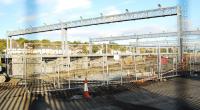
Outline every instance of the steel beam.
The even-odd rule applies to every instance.
[[[95,42],[110,41],[123,40],[136,39],[151,38],[167,37],[170,36],[177,36],[176,33],[177,32],[172,32],[168,33],[159,33],[145,34],[137,34],[139,35],[136,34],[132,35],[120,36],[106,37],[92,38],[90,38],[90,42]]]
[[[67,30],[63,28],[61,30],[61,35],[62,39],[61,37],[62,41],[62,50],[63,54],[64,54],[68,53],[65,51],[68,51],[68,43]]]
[[[138,42],[140,43],[136,42],[131,42],[130,45],[136,47],[147,47],[148,48],[157,47],[158,42],[162,48],[165,47],[179,47],[179,44],[178,46],[177,41],[171,40],[166,40],[168,41],[164,40],[160,40],[158,41],[148,41]],[[195,40],[187,40],[187,42],[183,42],[183,46],[184,45],[183,47],[187,46],[188,47],[190,47],[194,45],[194,44],[198,44],[200,41],[195,41],[197,40],[193,41]]]
[[[179,55],[178,60],[180,63],[182,61],[183,51],[183,31],[182,27],[183,29],[182,21],[182,17],[181,8],[179,7],[177,7],[177,29],[178,43],[177,44],[179,45],[178,52]]]
[[[29,34],[44,32],[57,30],[61,30],[62,28],[66,28],[66,29],[70,28],[74,28],[88,26],[95,25],[112,23],[119,22],[135,20],[147,19],[151,18],[155,18],[169,16],[173,16],[177,15],[177,6],[172,7],[161,8],[149,10],[134,12],[128,12],[120,14],[105,16],[104,16],[93,18],[84,19],[72,21],[59,23],[55,24],[48,25],[37,27],[33,27],[19,30],[13,31],[9,31],[7,32],[8,36],[15,36]]]
[[[95,42],[110,41],[122,40],[137,39],[151,38],[155,38],[168,37],[177,37],[178,33],[176,32],[165,32],[163,33],[159,33],[143,34],[138,34],[128,35],[120,36],[106,37],[90,38],[90,42]],[[200,30],[195,30],[193,31],[189,31],[183,32],[183,35],[189,35],[187,36],[192,35],[200,35]]]

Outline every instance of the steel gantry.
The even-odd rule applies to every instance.
[[[65,52],[68,46],[66,46],[67,44],[67,30],[71,28],[76,28],[80,27],[96,25],[113,23],[120,22],[135,20],[148,19],[152,18],[156,18],[170,16],[177,16],[177,23],[178,27],[177,31],[178,32],[173,34],[177,34],[179,41],[178,40],[179,48],[179,57],[181,60],[182,52],[182,37],[181,10],[179,6],[176,6],[172,7],[160,7],[156,9],[147,10],[134,12],[127,12],[120,14],[105,16],[102,15],[98,17],[93,18],[83,19],[72,21],[66,22],[62,22],[55,24],[47,25],[38,27],[34,27],[23,29],[18,30],[14,31],[8,31],[7,34],[8,38],[7,43],[8,44],[10,39],[11,42],[10,45],[7,45],[7,51],[9,48],[12,49],[12,37],[15,36],[30,34],[45,32],[59,30],[63,31],[62,32],[63,42],[62,40],[63,47],[62,45],[63,50],[63,54],[67,55],[67,52]]]
[[[178,46],[177,42],[173,40],[168,40],[170,41],[166,40],[168,41],[164,40],[160,40],[158,41],[149,41],[135,42],[130,42],[130,45],[134,47],[143,48],[143,47],[150,48],[157,47],[159,43],[160,48],[161,47],[172,47],[170,48],[174,47],[178,47]],[[198,44],[200,41],[196,41],[189,39],[191,40],[187,40],[187,42],[183,42],[184,47],[190,47],[194,45],[194,44]]]
[[[177,34],[179,33],[175,32],[165,32],[161,33],[156,33],[142,34],[138,34],[126,35],[116,36],[106,37],[90,38],[90,42],[95,42],[110,41],[122,40],[137,39],[151,38],[155,38],[168,37],[177,37]],[[187,31],[183,32],[183,35],[200,35],[200,30],[197,30],[193,31]]]
[[[128,12],[120,14],[107,16],[100,16],[100,17],[84,19],[72,21],[59,23],[55,24],[42,26],[38,27],[32,27],[30,28],[13,31],[9,31],[7,32],[8,36],[15,36],[29,34],[44,32],[57,30],[61,30],[63,28],[67,29],[72,28],[82,27],[87,26],[95,25],[112,23],[119,22],[135,20],[145,19],[161,17],[169,16],[173,16],[177,15],[179,11],[178,10],[177,6],[173,7],[159,8],[157,9],[149,10],[134,12]]]

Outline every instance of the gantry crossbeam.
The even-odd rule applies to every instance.
[[[178,41],[170,40],[166,40],[168,41],[164,40],[159,41],[161,40],[157,41],[150,41],[136,42],[131,42],[130,45],[136,47],[150,47],[148,48],[153,47],[159,47],[157,46],[164,47],[178,47],[177,42]],[[188,38],[187,42],[183,42],[184,46],[190,47],[195,45],[199,43],[200,41],[189,40]]]
[[[55,24],[48,25],[37,27],[32,27],[30,28],[13,31],[8,31],[7,34],[9,37],[21,35],[37,33],[51,31],[65,29],[81,27],[95,25],[112,23],[119,22],[135,20],[145,19],[161,17],[169,16],[173,16],[178,14],[178,9],[176,5],[175,7],[171,7],[161,8],[149,10],[134,12],[128,12],[120,14],[107,16],[100,16],[100,17],[84,19],[72,21],[59,23]]]
[[[151,38],[155,38],[168,37],[177,37],[178,33],[177,35],[177,32],[166,32],[162,33],[157,33],[141,34],[136,34],[130,35],[118,36],[106,37],[90,38],[90,42],[95,42],[110,41],[122,40],[137,39]],[[197,31],[189,31],[183,32],[183,35],[188,35],[186,36],[193,35],[200,35],[200,30],[195,30]]]

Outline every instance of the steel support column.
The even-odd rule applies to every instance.
[[[9,49],[12,50],[12,37],[9,37],[10,47]]]
[[[8,76],[9,74],[8,64],[8,60],[9,48],[9,36],[7,37],[6,46],[6,59],[5,57],[6,61],[6,72]]]
[[[177,29],[178,43],[179,48],[178,49],[178,58],[179,64],[182,60],[183,54],[183,44],[182,29],[182,20],[181,9],[178,5],[177,10]]]
[[[157,57],[157,67],[158,71],[157,69],[158,73],[158,79],[162,80],[161,71],[161,61],[160,48],[160,44],[158,44],[157,53],[158,54]]]
[[[106,71],[107,69],[106,75],[107,79],[106,77],[107,81],[107,86],[109,83],[109,68],[108,55],[108,44],[104,44],[106,45],[106,51],[105,49],[106,53],[106,56],[105,54],[106,58]]]
[[[89,43],[89,54],[92,54],[92,50],[93,48],[91,40]]]
[[[67,33],[67,29],[63,28],[61,30],[62,44],[62,51],[63,55],[66,55],[66,49],[68,52],[67,48],[68,44],[67,40],[68,42]]]

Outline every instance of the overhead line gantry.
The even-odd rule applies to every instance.
[[[147,19],[151,18],[155,18],[169,16],[174,16],[178,14],[177,11],[178,13],[177,9],[178,9],[176,5],[175,7],[171,7],[161,8],[149,10],[133,12],[128,12],[120,14],[105,16],[100,16],[100,17],[84,19],[72,21],[67,22],[63,22],[55,24],[48,25],[37,27],[32,27],[24,29],[13,31],[8,31],[8,36],[14,36],[30,34],[44,32],[51,31],[60,30],[63,28],[65,29],[82,27],[87,26],[105,24],[119,22],[135,20]]]
[[[90,38],[90,42],[96,42],[111,41],[124,40],[135,39],[139,39],[150,38],[154,38],[169,37],[177,37],[177,34],[179,33],[175,32],[164,32],[162,33],[154,33],[144,34],[140,34],[124,35],[116,36],[104,37]],[[187,31],[183,32],[183,36],[188,35],[186,36],[191,35],[200,35],[200,30],[196,30],[194,31]]]
[[[146,19],[163,17],[170,16],[177,16],[177,33],[176,33],[178,37],[179,53],[179,61],[181,61],[182,57],[182,25],[181,12],[181,8],[178,6],[174,6],[172,7],[160,7],[156,9],[147,10],[134,12],[127,12],[120,14],[106,16],[102,16],[93,18],[83,19],[72,21],[67,22],[63,22],[55,24],[48,25],[37,27],[32,27],[24,29],[22,29],[14,31],[8,31],[7,33],[8,39],[9,39],[12,40],[12,37],[15,36],[30,34],[45,32],[59,30],[63,31],[62,32],[63,42],[62,41],[63,47],[62,45],[63,53],[64,55],[65,53],[66,48],[68,51],[68,46],[66,46],[67,42],[67,29],[74,28],[89,26],[96,25],[113,23],[120,22],[136,20]],[[10,43],[10,46],[8,44],[8,40],[7,41],[7,49],[8,51],[9,46],[11,50],[12,46],[12,43]]]

